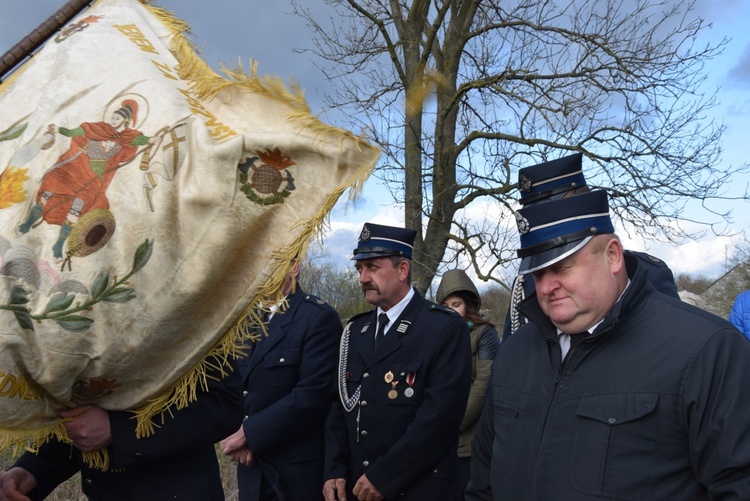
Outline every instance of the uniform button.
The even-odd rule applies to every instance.
[[[364,400],[360,402],[360,406],[363,407],[367,406],[367,401],[364,401]]]
[[[243,419],[243,421],[248,419],[250,417],[247,415],[245,415]]]
[[[440,471],[439,468],[435,468],[433,471],[433,473],[437,474]]]
[[[369,466],[369,461],[365,460],[366,461],[363,461],[362,465],[365,469],[366,468]]]
[[[365,437],[369,434],[368,433],[366,430],[362,430],[361,433],[362,436]]]
[[[285,357],[284,359],[283,357],[279,359],[280,364],[281,363],[284,363],[285,361]]]
[[[247,397],[248,395],[248,391],[246,390],[244,391],[243,392],[243,397]]]
[[[364,378],[368,378],[369,377],[369,373],[368,372],[364,372],[362,377]]]
[[[139,457],[142,456],[142,453],[138,452],[135,452],[134,455]]]
[[[612,424],[616,423],[616,418],[609,418],[608,421],[611,425]]]
[[[86,478],[84,482],[87,485],[91,485],[93,484],[93,480],[89,478]]]

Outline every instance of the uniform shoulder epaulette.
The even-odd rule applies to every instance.
[[[349,317],[349,320],[344,323],[351,324],[357,321],[357,320],[361,320],[365,317],[372,315],[372,310],[367,310],[369,311],[364,311],[361,313],[357,313],[356,315]]]
[[[645,252],[637,251],[629,251],[624,251],[626,255],[631,255],[641,261],[657,266],[662,266],[667,267],[667,264],[661,259]]]
[[[446,306],[432,302],[430,302],[429,310],[441,311],[441,312],[455,315],[459,314],[454,310]]]
[[[311,294],[305,294],[304,298],[304,301],[314,304],[320,307],[320,308],[324,308],[331,307],[327,302],[320,298]]]
[[[361,318],[362,317],[373,314],[372,310],[368,310],[357,314],[349,318],[348,323],[351,323]]]

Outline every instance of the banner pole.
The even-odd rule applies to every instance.
[[[33,54],[51,35],[57,31],[92,3],[95,0],[70,0],[51,16],[4,54],[0,58],[0,83],[23,61],[28,58],[33,56]]]

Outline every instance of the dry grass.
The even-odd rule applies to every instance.
[[[231,461],[221,454],[217,447],[217,455],[219,458],[220,471],[226,499],[226,501],[238,501],[238,493],[236,477],[236,464]],[[80,484],[80,475],[77,474],[58,487],[47,499],[47,501],[87,501],[87,498],[81,493]],[[3,454],[0,458],[0,472],[4,472],[13,465],[14,459],[8,454]]]

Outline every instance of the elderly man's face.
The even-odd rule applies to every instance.
[[[374,306],[378,306],[385,310],[389,309],[406,296],[409,286],[406,282],[410,264],[406,261],[402,261],[395,268],[390,258],[386,257],[378,257],[376,258],[357,260],[355,267],[359,274],[359,280],[366,301]]]
[[[605,316],[617,300],[623,287],[616,274],[623,270],[624,264],[620,242],[615,237],[608,240],[592,240],[577,252],[559,262],[532,273],[535,283],[538,301],[543,311],[557,328],[568,334],[573,334],[587,330]]]

